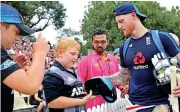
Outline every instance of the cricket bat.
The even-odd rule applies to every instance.
[[[171,93],[172,93],[174,87],[175,88],[177,85],[177,81],[179,81],[179,76],[176,75],[178,75],[176,71],[177,68],[175,66],[171,66],[170,68],[170,72],[171,76],[170,74],[171,80]],[[179,112],[179,107],[178,102],[179,104],[178,100],[178,97],[174,96],[175,95],[171,94],[172,105],[173,112]]]

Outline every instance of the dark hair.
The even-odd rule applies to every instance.
[[[92,39],[93,41],[93,37],[96,35],[100,35],[105,34],[107,36],[107,32],[103,29],[102,28],[98,28],[94,30],[92,34]],[[107,37],[105,38],[109,39]]]

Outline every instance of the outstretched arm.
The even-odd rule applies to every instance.
[[[130,78],[130,74],[128,68],[126,68],[120,67],[120,71],[112,75],[106,77],[109,78],[112,83],[112,84],[119,85],[124,85],[128,83]]]

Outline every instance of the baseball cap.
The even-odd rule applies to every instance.
[[[137,14],[141,21],[144,21],[147,17],[147,16],[141,13],[135,5],[129,2],[125,2],[127,3],[124,3],[120,5],[114,9],[114,12],[116,16],[121,15],[130,14],[128,13],[135,12]]]
[[[88,92],[89,93],[91,89],[93,93],[93,95],[101,95],[104,99],[105,100],[109,103],[114,103],[112,102],[116,101],[117,97],[117,94],[115,89],[109,79],[104,77],[95,77],[91,79],[90,79],[85,82],[85,88],[86,92]]]
[[[1,19],[0,21],[6,23],[15,24],[18,28],[20,31],[20,35],[22,36],[26,36],[34,33],[36,32],[24,24],[23,18],[22,17],[20,13],[14,8],[8,5],[1,3]]]

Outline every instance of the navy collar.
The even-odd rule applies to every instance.
[[[54,60],[53,66],[56,66],[57,67],[63,71],[65,71],[73,75],[73,76],[77,78],[77,76],[75,72],[75,69],[72,69],[72,71],[70,71],[64,68],[61,63],[56,60]]]
[[[64,71],[66,71],[66,69],[56,60],[54,60],[53,66],[55,66]]]

